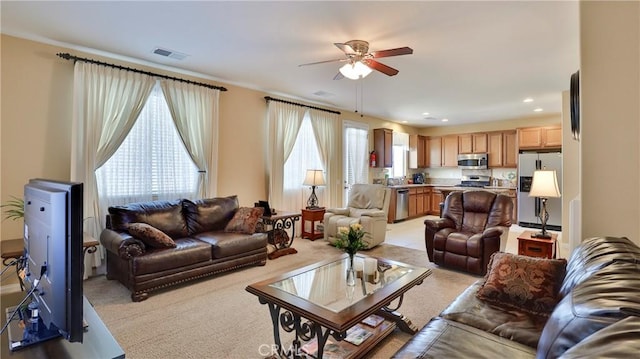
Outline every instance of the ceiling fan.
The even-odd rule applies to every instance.
[[[369,42],[361,40],[351,40],[344,43],[335,43],[333,44],[346,54],[346,58],[336,59],[309,63],[298,65],[303,66],[311,65],[334,62],[347,62],[340,70],[333,80],[338,80],[345,77],[356,80],[369,74],[372,70],[376,70],[390,76],[396,75],[399,71],[396,69],[374,60],[378,58],[412,54],[413,50],[408,47],[404,47],[379,51],[369,52]]]

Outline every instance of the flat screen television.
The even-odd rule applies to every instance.
[[[13,338],[10,330],[10,349],[15,350],[60,336],[71,342],[82,342],[83,330],[83,184],[42,179],[32,179],[24,187],[24,267],[23,280],[30,296],[19,309],[18,315],[25,324],[20,338]]]

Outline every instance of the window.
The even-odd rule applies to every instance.
[[[348,202],[350,188],[352,184],[359,183],[368,183],[368,178],[369,170],[368,166],[369,154],[368,149],[369,145],[368,138],[369,127],[365,124],[356,122],[345,121],[343,125],[343,172],[344,180],[343,205],[346,206]]]
[[[284,166],[284,197],[285,205],[291,210],[298,210],[301,206],[305,205],[310,193],[307,186],[302,186],[306,173],[307,169],[320,169],[324,170],[321,160],[316,140],[310,118],[307,112],[304,117],[293,148]],[[316,187],[316,194],[320,200],[323,194],[322,187]]]
[[[122,144],[111,158],[100,168],[96,171],[96,175],[101,202],[107,206],[159,199],[173,200],[179,198],[193,198],[197,192],[198,170],[184,147],[170,114],[165,98],[159,85],[156,85],[134,125]]]
[[[393,146],[392,148],[393,164],[391,176],[397,178],[406,176],[407,171],[408,159],[409,135],[405,133],[394,132],[393,133]]]

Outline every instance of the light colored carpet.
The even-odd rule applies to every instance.
[[[342,253],[322,240],[312,241],[296,238],[293,247],[299,250],[297,254],[284,256],[270,261],[263,267],[251,267],[206,279],[152,294],[147,301],[136,303],[131,302],[128,290],[116,281],[109,281],[103,276],[93,277],[84,282],[84,292],[129,358],[264,358],[274,338],[268,307],[259,303],[257,297],[245,291],[247,285]],[[424,249],[402,247],[385,243],[365,253],[388,258],[411,264],[433,268],[433,274],[420,285],[413,288],[405,294],[403,304],[399,311],[405,315],[420,328],[441,311],[460,293],[479,277],[439,268],[429,263]],[[367,356],[373,358],[387,358],[394,354],[411,336],[397,329]],[[283,338],[289,338],[285,333],[281,331]],[[415,233],[416,241],[421,236]]]

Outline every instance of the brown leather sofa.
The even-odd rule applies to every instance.
[[[433,319],[396,353],[392,358],[605,358],[635,358],[640,352],[640,247],[625,238],[600,237],[586,240],[574,250],[566,266],[566,273],[559,288],[558,303],[548,317],[531,315],[525,312],[490,304],[477,298],[476,294],[483,281],[479,281],[468,288],[437,317]]]
[[[150,292],[214,274],[252,265],[265,265],[267,257],[267,233],[250,234],[225,232],[225,227],[239,208],[237,196],[230,197],[206,199],[191,201],[186,199],[171,201],[156,201],[130,204],[125,206],[110,207],[107,219],[107,228],[101,234],[100,240],[107,252],[107,279],[117,279],[132,292],[131,297],[133,301],[141,301],[147,298]],[[170,236],[176,244],[176,248],[152,248],[139,239],[133,237],[126,231],[130,223],[146,223]]]
[[[481,190],[463,191],[452,192],[446,197],[441,218],[425,220],[425,237],[428,259],[435,264],[468,272],[473,274],[484,275],[491,256],[494,252],[505,250],[510,225],[512,224],[512,214],[513,204],[511,198],[506,195]]]

